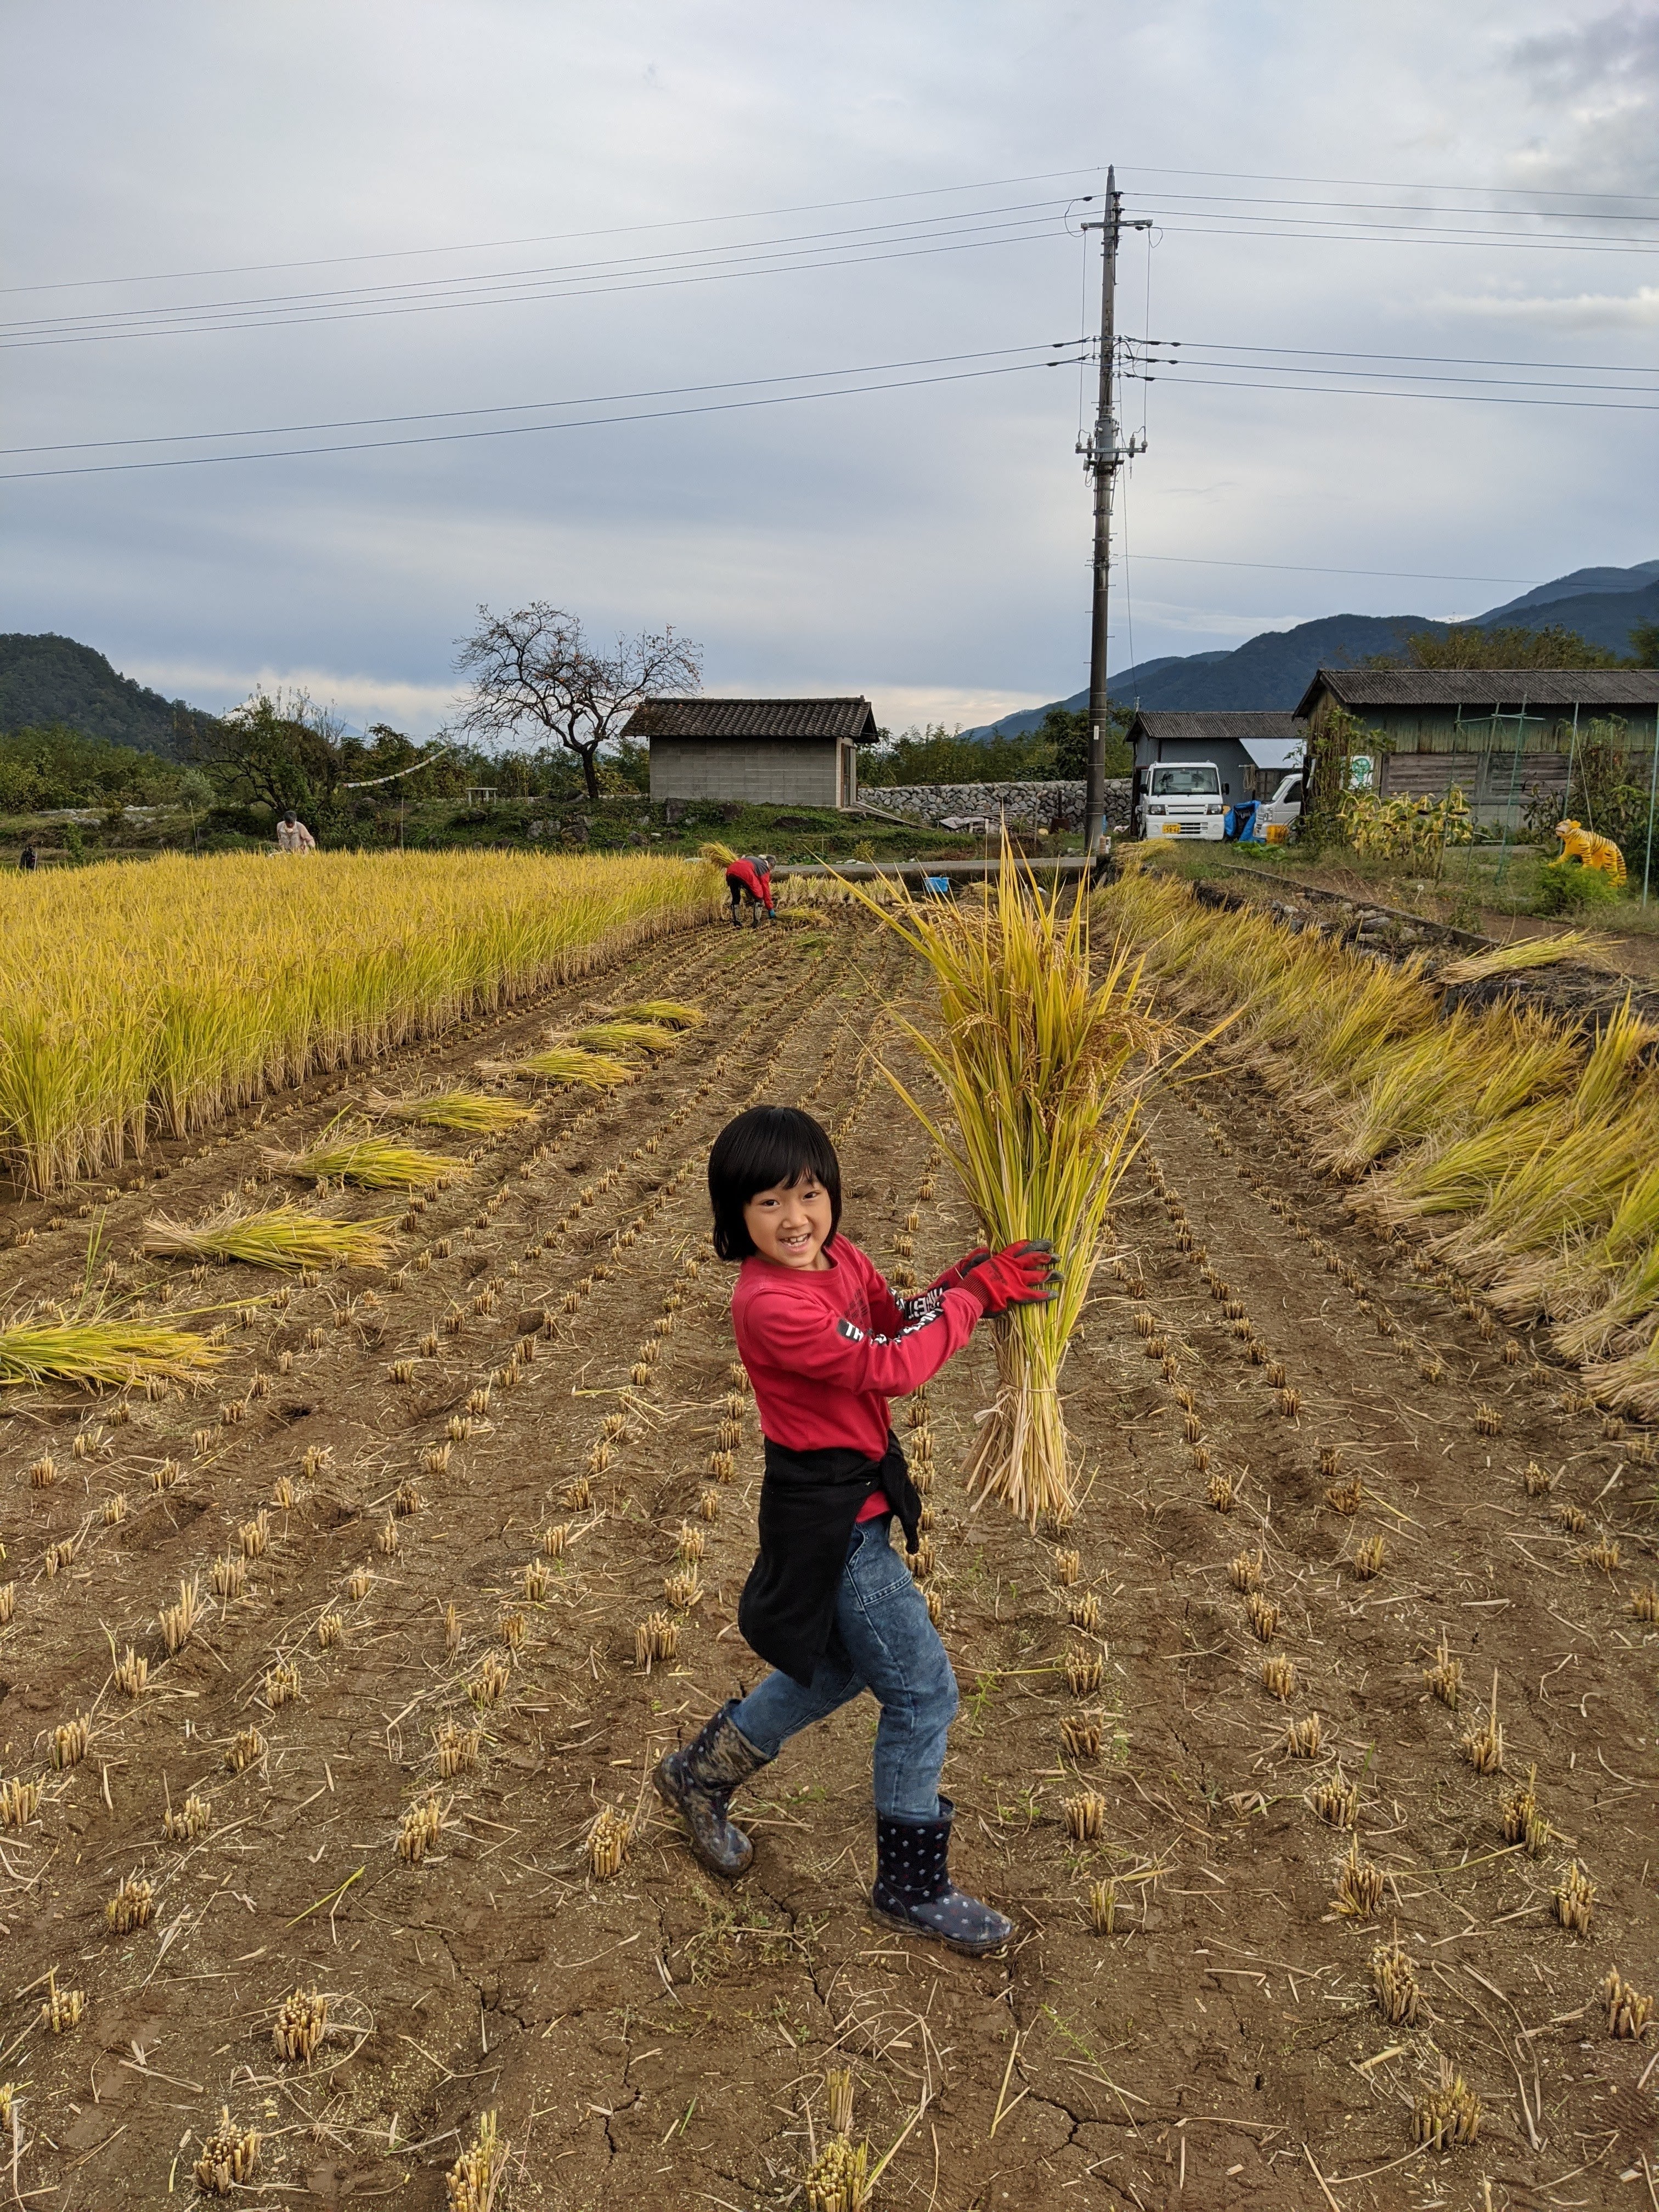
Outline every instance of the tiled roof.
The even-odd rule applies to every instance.
[[[1305,720],[1324,693],[1343,707],[1356,711],[1394,707],[1458,708],[1480,714],[1502,708],[1514,712],[1524,701],[1528,707],[1570,709],[1576,705],[1603,710],[1659,707],[1659,670],[1633,669],[1320,669],[1295,712]]]
[[[1290,712],[1140,710],[1136,714],[1127,733],[1130,741],[1142,735],[1153,741],[1187,743],[1244,742],[1277,739],[1301,743],[1306,734]]]
[[[674,699],[647,701],[634,712],[623,734],[636,738],[659,737],[702,741],[831,739],[872,740],[878,732],[870,702],[861,697],[793,699]]]

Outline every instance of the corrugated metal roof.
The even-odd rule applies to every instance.
[[[1242,744],[1273,740],[1295,743],[1299,751],[1305,740],[1305,732],[1290,712],[1140,710],[1135,714],[1127,734],[1131,744],[1139,736],[1153,741],[1188,743],[1235,742]]]
[[[623,735],[638,738],[657,737],[701,741],[739,740],[757,741],[813,739],[866,741],[878,734],[870,702],[861,697],[796,699],[673,699],[645,701],[630,717]]]
[[[1295,712],[1304,720],[1313,711],[1322,692],[1352,711],[1390,708],[1461,708],[1467,715],[1517,710],[1524,700],[1529,708],[1570,709],[1575,705],[1601,710],[1659,707],[1659,670],[1602,669],[1573,670],[1530,669],[1319,669]]]
[[[1307,744],[1305,731],[1291,738],[1246,738],[1241,740],[1244,752],[1254,766],[1265,770],[1286,772],[1302,766]]]

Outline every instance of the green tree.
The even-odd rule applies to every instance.
[[[198,752],[222,794],[246,804],[267,805],[278,815],[289,809],[319,819],[332,813],[337,791],[346,773],[342,731],[337,718],[318,708],[303,694],[270,696],[261,690],[197,739]]]
[[[1408,666],[1426,669],[1547,669],[1613,667],[1619,665],[1619,656],[1558,623],[1534,629],[1519,625],[1494,628],[1455,625],[1445,632],[1426,631],[1412,634],[1405,640],[1402,653],[1367,656],[1361,665],[1375,669]]]
[[[1637,623],[1629,632],[1629,641],[1632,649],[1632,665],[1644,668],[1659,668],[1659,620]]]

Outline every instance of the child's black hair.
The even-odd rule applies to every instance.
[[[756,1249],[744,1222],[744,1207],[757,1192],[794,1183],[805,1175],[820,1182],[831,1203],[831,1230],[823,1249],[828,1251],[839,1224],[842,1197],[839,1164],[830,1136],[817,1120],[799,1108],[763,1106],[750,1109],[728,1123],[714,1141],[708,1161],[708,1181],[714,1219],[713,1237],[716,1255],[726,1261],[740,1261],[754,1255]]]

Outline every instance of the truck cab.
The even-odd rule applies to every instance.
[[[1304,787],[1303,772],[1298,769],[1282,777],[1271,797],[1257,804],[1253,834],[1255,838],[1268,843],[1285,842],[1302,814]]]
[[[1179,837],[1221,842],[1228,802],[1218,767],[1212,762],[1158,761],[1147,767],[1139,825],[1146,838]]]

